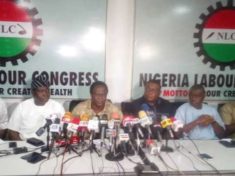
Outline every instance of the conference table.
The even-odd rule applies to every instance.
[[[230,147],[223,145],[219,140],[169,140],[167,145],[174,150],[171,152],[160,151],[152,155],[149,148],[143,148],[144,153],[150,162],[154,164],[158,170],[151,170],[148,165],[143,165],[143,161],[140,156],[136,154],[132,156],[124,157],[124,159],[120,161],[110,161],[105,158],[107,152],[106,148],[99,148],[98,144],[97,148],[101,150],[101,157],[95,151],[91,152],[90,150],[83,152],[81,156],[74,152],[76,148],[72,150],[64,152],[63,147],[59,149],[54,149],[49,157],[48,152],[41,153],[47,158],[37,163],[33,164],[21,158],[28,153],[13,154],[5,155],[0,153],[0,175],[138,175],[136,171],[139,170],[139,166],[143,166],[139,175],[235,175],[235,147]],[[17,147],[21,147],[25,146],[30,151],[40,151],[39,149],[23,141],[17,141]],[[0,151],[9,150],[9,141],[1,141],[0,146]],[[99,141],[94,143],[99,144]],[[165,141],[162,142],[166,145]]]

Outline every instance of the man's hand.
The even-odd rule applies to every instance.
[[[203,115],[199,116],[199,117],[196,121],[197,125],[201,126],[205,126],[204,127],[209,125],[210,124],[214,123],[215,122],[214,118],[209,115]]]

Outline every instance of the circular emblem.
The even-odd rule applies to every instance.
[[[200,24],[196,24],[197,33],[194,33],[194,38],[198,39],[194,46],[198,48],[197,54],[199,57],[203,57],[203,63],[210,63],[210,68],[216,68],[216,66],[220,66],[220,70],[225,70],[225,67],[230,67],[230,69],[235,69],[235,9],[233,5],[233,0],[228,0],[226,5],[224,5],[220,2],[216,2],[216,8],[210,5],[207,9],[209,14],[200,14],[200,18],[203,22]]]
[[[19,58],[22,62],[26,62],[28,59],[27,55],[29,54],[33,55],[36,53],[41,42],[42,41],[36,37],[42,35],[42,31],[39,27],[42,23],[42,19],[36,19],[35,17],[38,13],[37,8],[28,8],[19,4],[14,0],[0,0],[0,66],[6,67],[6,62],[10,62],[14,65],[17,65]],[[23,2],[25,1],[20,1]]]

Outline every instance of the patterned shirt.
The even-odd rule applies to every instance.
[[[98,114],[94,112],[94,111],[91,107],[91,99],[89,99],[76,105],[72,112],[73,115],[76,116],[80,116],[84,114],[88,115],[89,119],[91,119],[96,116],[103,116],[101,115],[106,114],[108,118],[108,120],[111,120],[112,118],[112,113],[116,113],[118,114],[120,119],[122,119],[123,116],[122,113],[118,107],[113,104],[108,100],[106,100],[105,105],[103,110],[98,113]]]
[[[230,102],[232,103],[228,103],[223,106],[220,111],[222,118],[225,124],[226,125],[230,125],[235,124],[235,102]],[[234,139],[235,139],[235,131],[230,137]]]

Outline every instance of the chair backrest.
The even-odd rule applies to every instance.
[[[72,112],[72,111],[76,105],[86,100],[84,99],[77,99],[75,100],[71,100],[69,104],[69,111]]]
[[[121,102],[121,109],[123,114],[134,114],[133,105],[132,107],[132,102],[123,101],[125,102]]]
[[[219,103],[217,106],[217,110],[220,114],[221,111],[221,108],[226,104],[224,103]]]

